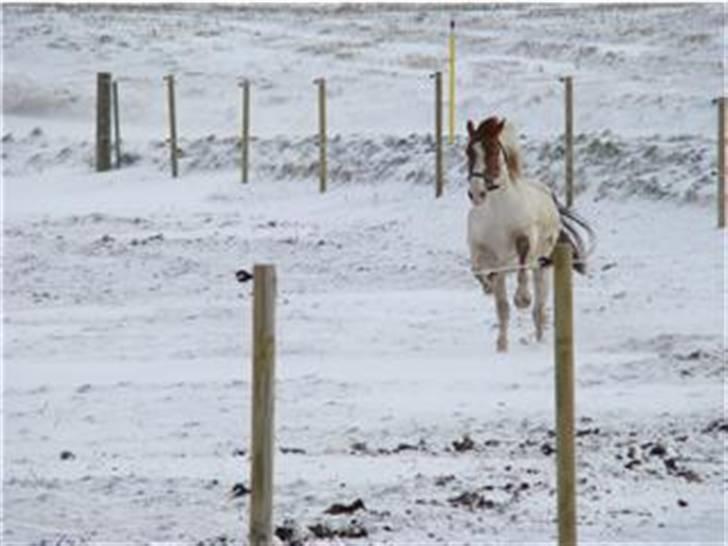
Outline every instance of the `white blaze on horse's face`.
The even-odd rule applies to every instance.
[[[484,202],[487,194],[485,179],[483,176],[473,175],[476,173],[485,173],[485,151],[481,142],[476,142],[471,145],[472,155],[472,165],[470,170],[469,183],[469,190],[468,194],[471,201],[474,206],[478,206]]]

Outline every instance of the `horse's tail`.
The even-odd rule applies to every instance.
[[[564,242],[569,244],[573,250],[573,269],[582,274],[586,274],[587,259],[593,252],[596,246],[597,237],[594,231],[586,220],[572,210],[566,207],[559,202],[555,194],[551,194],[557,207],[561,222],[561,226],[559,234],[559,242]],[[588,248],[580,231],[586,232],[589,242]]]

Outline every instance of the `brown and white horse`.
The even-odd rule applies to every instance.
[[[594,242],[594,233],[586,222],[571,211],[560,205],[551,191],[544,184],[523,178],[521,154],[513,124],[492,116],[475,127],[470,120],[467,125],[469,139],[467,149],[469,188],[468,194],[472,204],[468,219],[468,241],[473,272],[487,295],[494,292],[499,326],[497,350],[502,352],[508,349],[508,324],[510,310],[506,290],[506,274],[517,271],[517,287],[513,303],[519,308],[528,308],[532,302],[528,279],[528,270],[533,270],[534,296],[532,313],[537,341],[542,339],[546,318],[545,307],[548,291],[547,267],[550,263],[553,250],[558,240],[570,243],[574,250],[574,269],[584,274],[587,253],[582,239],[574,224],[580,225]]]

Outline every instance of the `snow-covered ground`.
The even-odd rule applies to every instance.
[[[710,100],[722,92],[723,10],[718,4],[656,7],[496,6],[466,9],[355,7],[3,8],[3,543],[152,542],[244,542],[250,497],[230,495],[236,482],[248,485],[250,400],[250,286],[236,283],[234,271],[264,262],[276,263],[279,281],[275,524],[289,545],[336,532],[345,543],[434,543],[551,542],[555,538],[553,365],[552,342],[535,343],[528,312],[513,312],[510,354],[495,354],[494,309],[468,271],[462,137],[447,152],[446,196],[433,199],[432,71],[445,68],[447,24],[453,13],[458,23],[458,127],[497,111],[521,127],[528,172],[562,189],[562,73],[575,75],[578,208],[600,235],[589,277],[575,277],[579,534],[584,542],[720,543],[724,540],[725,441],[724,235],[715,228],[715,107]],[[110,69],[119,80],[125,169],[102,174],[92,172],[95,72]],[[317,193],[316,76],[329,78],[330,192]],[[182,176],[174,181],[167,170],[163,74],[177,74]],[[238,184],[239,75],[253,80],[253,137],[250,185]],[[360,499],[365,505],[350,515],[327,515],[326,508]]]

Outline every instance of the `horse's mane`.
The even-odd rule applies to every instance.
[[[475,138],[479,139],[490,138],[498,134],[501,123],[505,122],[503,127],[499,134],[499,140],[506,152],[506,164],[511,178],[520,178],[522,174],[522,159],[520,146],[518,142],[518,135],[514,125],[511,121],[504,119],[500,120],[496,117],[492,116],[483,121],[478,127],[475,134]]]
[[[518,134],[514,125],[509,121],[507,121],[501,134],[501,142],[507,153],[506,160],[509,172],[512,178],[520,178],[522,174],[522,162],[521,149],[518,140]]]

